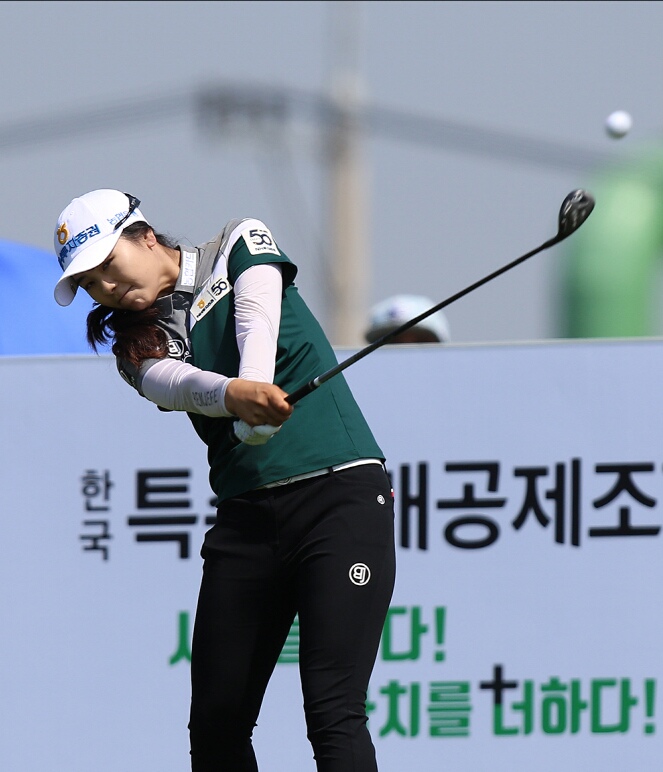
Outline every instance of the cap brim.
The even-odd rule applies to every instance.
[[[79,287],[72,281],[71,276],[95,268],[102,263],[114,248],[121,235],[121,230],[109,234],[80,252],[67,267],[56,284],[54,291],[54,296],[57,303],[62,306],[67,306],[72,302]]]
[[[389,325],[385,325],[369,329],[365,334],[365,338],[367,342],[372,343],[387,334],[395,330],[400,325],[393,324]]]
[[[395,331],[408,321],[406,320],[396,324],[390,324],[371,328],[365,332],[365,338],[368,343],[372,343],[384,336]],[[422,323],[412,326],[412,330],[424,331],[433,335],[437,338],[437,342],[443,343],[448,341],[448,336],[443,330],[435,328],[422,322]]]

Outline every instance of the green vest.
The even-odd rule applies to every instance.
[[[234,445],[230,438],[230,427],[235,419],[211,418],[197,414],[188,414],[198,434],[208,447],[211,486],[220,501],[274,481],[361,458],[384,458],[343,376],[339,374],[296,404],[292,415],[275,436],[262,446]],[[274,383],[289,393],[337,364],[334,352],[319,324],[300,296],[293,282],[297,270],[284,253],[252,254],[241,237],[233,246],[228,259],[228,279],[231,285],[244,270],[255,264],[276,263],[281,265],[284,288],[276,356]],[[227,292],[193,327],[190,334],[191,363],[198,367],[231,377],[238,375],[240,358],[235,336],[233,292]]]

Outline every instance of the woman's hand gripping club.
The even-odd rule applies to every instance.
[[[250,445],[263,445],[280,430],[281,426],[292,414],[293,407],[286,400],[287,394],[276,385],[234,378],[228,385],[225,396],[226,408],[239,418],[233,424],[234,440]]]

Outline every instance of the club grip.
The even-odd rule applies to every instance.
[[[289,394],[285,399],[289,404],[293,405],[301,399],[315,390],[320,384],[317,378],[310,381]]]

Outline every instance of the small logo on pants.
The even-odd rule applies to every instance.
[[[371,574],[369,567],[362,563],[356,563],[349,569],[349,577],[353,584],[360,586],[366,585],[369,582]]]

